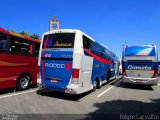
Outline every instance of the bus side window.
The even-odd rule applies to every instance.
[[[19,39],[15,37],[11,37],[10,40],[10,51],[13,52],[14,52],[22,54],[29,54],[29,42],[26,41],[22,39]]]
[[[89,51],[90,47],[90,41],[87,37],[83,36],[83,45],[84,49],[88,49]]]
[[[100,51],[100,56],[101,58],[105,58],[105,50],[103,48],[101,52]]]
[[[84,36],[83,37],[83,48],[89,50],[87,51],[95,52],[94,49],[93,45],[94,46],[93,44],[94,42],[88,38]],[[84,50],[84,54],[87,56],[89,56],[88,53],[87,54]]]
[[[6,50],[7,42],[7,37],[5,36],[0,36],[0,50]]]
[[[29,54],[33,54],[33,44],[31,42],[29,45]]]
[[[16,50],[15,39],[11,37],[10,40],[10,50],[11,52],[15,52]]]
[[[31,54],[30,51],[30,45],[28,41],[19,41],[19,46],[17,47],[20,47],[20,51],[18,52],[25,54]]]
[[[39,53],[40,43],[34,43],[34,54],[37,56]]]

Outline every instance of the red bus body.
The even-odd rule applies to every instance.
[[[39,50],[40,40],[38,40],[18,34],[11,32],[8,31],[1,28],[0,29],[0,89],[9,88],[16,88],[17,86],[17,80],[23,76],[29,76],[30,82],[32,84],[36,84],[37,82],[37,74],[39,73],[38,62],[38,54]],[[5,44],[3,43],[3,39],[7,39],[4,41],[8,42]],[[11,49],[14,48],[14,50]]]

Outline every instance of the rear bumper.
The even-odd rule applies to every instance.
[[[123,76],[122,79],[123,82],[126,83],[139,84],[153,85],[157,85],[158,83],[158,77],[154,78],[136,78]]]
[[[67,85],[67,86],[65,90],[65,93],[74,94],[81,94],[80,90],[79,89],[79,84],[71,84]]]
[[[83,89],[80,85],[81,84],[69,84],[66,86],[59,86],[55,85],[57,86],[51,85],[53,86],[45,85],[42,83],[42,87],[47,89],[50,90],[61,92],[70,94],[79,95],[85,92],[89,91],[93,89],[93,86],[88,87],[87,89]]]
[[[76,84],[70,84],[66,86],[61,84],[59,85],[53,84],[51,85],[42,83],[42,87],[47,89],[50,90],[61,92],[71,94],[76,94],[74,95],[79,94],[80,94],[79,88],[79,84],[75,85]]]

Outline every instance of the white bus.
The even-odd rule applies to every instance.
[[[123,75],[122,80],[124,83],[128,83],[143,84],[154,85],[158,84],[158,51],[156,45],[133,45],[129,46],[127,45],[123,47],[122,63]]]
[[[61,30],[57,30],[44,33],[43,36],[40,49],[39,61],[40,71],[40,76],[42,83],[42,87],[47,89],[74,94],[80,94],[93,89],[94,90],[97,88],[101,88],[102,84],[108,80],[109,80],[118,76],[118,66],[119,64],[118,57],[108,49],[102,45],[98,43],[93,39],[84,33],[79,30],[69,29],[63,29]]]

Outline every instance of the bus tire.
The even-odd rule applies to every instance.
[[[30,76],[26,75],[22,75],[24,76],[19,77],[17,81],[17,88],[16,86],[17,90],[21,90],[20,91],[28,89],[30,85]]]
[[[109,70],[107,73],[107,80],[110,80],[111,76],[111,72]]]
[[[95,79],[93,86],[93,92],[96,91],[97,85],[97,81]]]
[[[126,83],[124,81],[123,83],[123,79],[121,83],[124,87]]]
[[[103,82],[102,78],[98,81],[97,87],[99,90],[102,86],[102,82]]]

